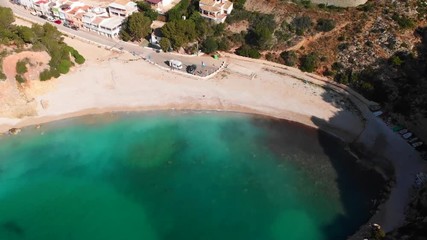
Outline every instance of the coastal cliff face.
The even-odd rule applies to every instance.
[[[366,3],[368,1],[366,0],[313,0],[311,1],[312,3],[321,4],[332,5],[340,7],[355,7]]]

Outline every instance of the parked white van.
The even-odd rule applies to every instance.
[[[182,62],[181,62],[177,60],[169,60],[169,66],[176,69],[182,69]]]

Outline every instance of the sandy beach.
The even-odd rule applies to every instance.
[[[314,127],[319,127],[311,121],[313,117],[329,122],[339,113],[341,121],[332,121],[331,126],[346,132],[350,138],[357,135],[363,128],[363,124],[359,116],[348,105],[348,100],[336,93],[289,76],[279,68],[272,66],[267,67],[259,63],[225,57],[228,67],[210,79],[200,79],[189,77],[159,68],[128,53],[119,53],[111,51],[74,39],[66,38],[66,42],[82,53],[87,60],[85,64],[75,68],[68,74],[47,82],[32,81],[24,90],[27,99],[34,103],[36,112],[33,116],[18,118],[11,115],[0,116],[0,131],[4,132],[13,127],[23,127],[66,117],[114,111],[145,110],[168,110],[175,109],[198,110],[235,111],[266,115],[298,122]],[[312,78],[298,70],[293,71],[302,78]],[[351,128],[347,127],[350,123]]]

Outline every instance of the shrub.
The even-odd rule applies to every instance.
[[[6,80],[6,75],[2,72],[0,70],[0,80]]]
[[[265,57],[266,57],[266,60],[270,61],[274,61],[275,59],[275,55],[273,53],[269,52],[270,53],[267,53]]]
[[[398,56],[395,55],[391,57],[390,60],[390,61],[392,65],[397,67],[398,66],[402,65],[404,61]]]
[[[298,58],[297,60],[297,55],[295,51],[285,51],[280,54],[281,57],[284,61],[285,65],[290,66],[292,66],[291,67],[296,65]]]
[[[365,12],[369,12],[373,10],[374,6],[374,3],[370,2],[367,3],[358,7],[357,8],[357,9]]]
[[[78,64],[83,64],[85,62],[85,58],[81,55],[80,54],[75,57],[75,62]]]
[[[341,72],[337,74],[336,74],[334,78],[335,81],[341,84],[343,84],[347,85],[349,83],[349,79],[348,74],[345,73],[345,72]]]
[[[338,49],[341,51],[343,51],[348,48],[349,44],[347,43],[341,43],[338,45]]]
[[[313,72],[317,67],[318,58],[317,54],[313,53],[310,53],[310,54],[303,56],[301,60],[301,64],[300,69],[305,72]]]
[[[239,54],[237,55],[248,57],[257,59],[261,57],[261,54],[255,49],[249,47],[245,45],[241,47],[236,50],[236,54]]]
[[[413,28],[415,25],[414,21],[409,18],[403,15],[401,16],[397,15],[399,14],[394,14],[392,17],[392,18],[402,29],[406,29]]]
[[[72,65],[72,63],[68,60],[61,60],[59,64],[57,70],[60,72],[58,73],[64,74],[68,73],[70,68]]]
[[[328,32],[334,29],[335,28],[335,24],[334,20],[330,19],[326,19],[322,18],[317,21],[316,30],[324,32]]]
[[[160,40],[159,44],[161,48],[164,52],[168,52],[171,48],[171,43],[169,39],[165,37],[164,37]]]
[[[209,54],[209,53],[213,53],[213,52],[217,51],[218,47],[218,43],[217,42],[214,38],[210,37],[203,42],[202,47],[202,51]]]
[[[246,1],[247,0],[237,0],[233,1],[234,3],[234,7],[237,9],[243,9],[244,5]]]
[[[337,71],[344,69],[344,65],[342,63],[338,62],[334,62],[331,67],[332,67],[332,70]]]
[[[228,51],[230,49],[230,45],[229,41],[225,38],[224,38],[218,42],[218,50],[223,51]]]
[[[25,80],[22,76],[21,74],[17,74],[15,77],[16,81],[18,81],[20,83],[24,83],[25,81]]]
[[[297,35],[301,35],[307,30],[311,28],[312,24],[311,18],[308,16],[300,16],[302,17],[297,17],[292,20],[291,24],[296,30]]]
[[[16,65],[16,72],[19,74],[23,74],[27,72],[28,70],[26,66],[26,62],[21,60],[17,62]]]
[[[39,76],[40,80],[41,81],[45,81],[51,79],[52,77],[51,71],[49,69],[45,69],[47,70],[42,71]]]
[[[71,47],[68,47],[70,53],[73,57],[76,63],[79,64],[83,64],[85,62],[85,58],[81,55],[80,54],[78,51]]]

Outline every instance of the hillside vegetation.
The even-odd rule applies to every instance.
[[[14,17],[11,9],[0,7],[0,46],[2,50],[0,56],[0,61],[8,55],[24,51],[36,51],[34,52],[44,51],[48,53],[51,58],[49,62],[49,68],[40,73],[40,80],[44,81],[52,78],[53,77],[57,78],[62,74],[66,74],[75,63],[82,64],[86,61],[83,56],[79,54],[76,50],[64,43],[62,35],[55,27],[48,23],[42,25],[34,24],[30,27],[13,25]],[[27,70],[27,63],[23,62],[18,62],[17,67],[17,73],[16,80],[21,83],[25,82],[23,75]],[[0,79],[5,79],[6,77],[2,71],[0,71]]]

